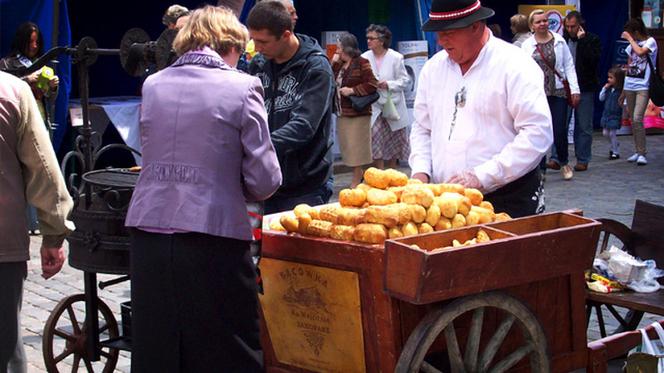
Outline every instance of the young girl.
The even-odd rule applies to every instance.
[[[609,138],[610,146],[609,159],[612,160],[620,158],[619,151],[619,144],[616,133],[621,126],[622,112],[623,103],[621,98],[624,80],[624,71],[619,67],[613,67],[608,72],[608,78],[599,95],[599,100],[604,102],[604,108],[600,123],[603,128],[603,134]]]

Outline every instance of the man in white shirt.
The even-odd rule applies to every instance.
[[[537,213],[541,191],[541,177],[538,165],[553,142],[551,117],[542,83],[544,74],[534,61],[519,49],[491,35],[484,20],[494,14],[493,10],[481,6],[478,0],[433,0],[429,20],[423,25],[423,30],[436,32],[439,44],[444,48],[430,59],[421,70],[415,103],[415,121],[410,135],[411,151],[409,161],[414,177],[425,182],[451,182],[482,190],[498,211],[504,211],[514,217]]]

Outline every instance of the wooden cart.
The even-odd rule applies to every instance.
[[[263,258],[260,265],[265,292],[260,298],[262,313],[262,338],[267,372],[419,372],[457,371],[464,372],[504,371],[563,372],[585,367],[588,355],[584,309],[585,297],[583,271],[591,266],[601,224],[573,213],[561,212],[386,241],[386,245],[367,245],[265,231],[263,237]],[[454,238],[462,241],[474,237],[480,227],[489,234],[493,241],[461,248],[446,248]]]

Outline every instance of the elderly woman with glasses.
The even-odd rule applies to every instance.
[[[386,26],[371,24],[366,30],[366,37],[369,50],[361,55],[368,60],[378,80],[378,91],[381,97],[372,105],[372,156],[378,168],[396,168],[398,160],[407,160],[410,151],[407,130],[410,120],[406,105],[404,91],[409,87],[410,79],[404,64],[404,59],[402,55],[389,47],[392,39],[392,33]],[[383,112],[383,108],[388,99],[392,101],[397,110],[396,117],[390,112],[388,116]]]
[[[248,39],[248,32],[231,11],[224,8],[206,6],[193,12],[190,19],[178,33],[172,45],[179,57],[171,66],[147,78],[144,85],[140,124],[143,166],[133,194],[125,224],[132,229],[131,266],[132,307],[132,372],[202,372],[206,371],[259,372],[263,370],[263,360],[259,337],[256,273],[248,245],[252,237],[246,202],[265,200],[277,190],[281,181],[281,171],[270,138],[260,79],[237,71],[235,67]]]

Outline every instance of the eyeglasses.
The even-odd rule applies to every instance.
[[[367,36],[366,39],[369,40],[377,40],[380,38],[376,37]]]
[[[448,140],[450,140],[456,123],[457,109],[465,107],[466,99],[466,87],[464,86],[457,92],[454,97],[455,105],[452,122],[450,126],[450,130]]]

